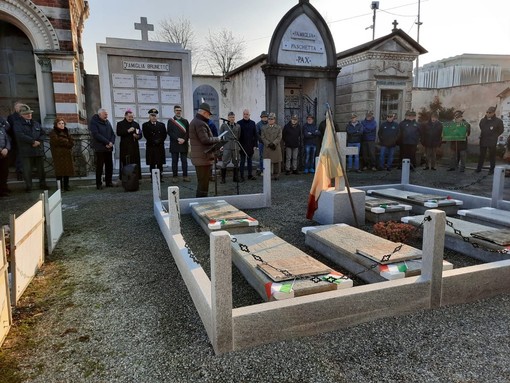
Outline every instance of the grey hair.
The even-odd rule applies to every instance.
[[[99,114],[103,112],[107,112],[108,111],[104,108],[99,108],[97,112],[97,114]]]

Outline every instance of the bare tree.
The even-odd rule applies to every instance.
[[[195,34],[190,20],[182,17],[176,20],[170,19],[163,20],[160,22],[159,29],[157,34],[160,40],[166,41],[172,43],[180,43],[184,49],[193,50],[196,44],[195,39]]]
[[[209,66],[213,74],[219,71],[223,77],[230,71],[234,69],[237,65],[241,63],[244,57],[245,44],[243,39],[236,38],[230,30],[224,29],[216,33],[209,32],[207,39],[207,44],[204,48]]]

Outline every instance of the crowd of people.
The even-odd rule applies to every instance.
[[[106,110],[101,108],[90,119],[91,148],[95,151],[96,167],[96,187],[100,191],[104,186],[113,187],[113,154],[116,137],[120,137],[120,167],[119,178],[122,179],[122,169],[133,163],[137,178],[141,180],[141,163],[139,141],[145,137],[146,162],[150,170],[158,169],[163,183],[163,167],[166,163],[165,142],[169,136],[173,182],[179,181],[178,169],[180,161],[183,182],[191,182],[188,172],[188,156],[195,168],[197,179],[197,197],[207,197],[214,162],[221,158],[220,183],[227,183],[227,167],[232,162],[234,183],[254,180],[268,170],[273,180],[279,180],[282,170],[287,175],[299,173],[302,168],[305,174],[315,173],[315,159],[319,152],[326,125],[325,119],[317,126],[313,115],[308,115],[302,127],[297,115],[292,115],[289,122],[282,127],[277,122],[276,114],[263,111],[258,122],[252,121],[249,109],[243,110],[243,118],[237,121],[234,112],[230,112],[219,129],[214,125],[210,104],[202,103],[191,122],[182,117],[182,107],[175,104],[173,117],[168,120],[166,125],[158,120],[158,110],[152,107],[148,112],[148,120],[139,126],[131,109],[126,110],[124,119],[116,124],[115,133]],[[444,127],[437,113],[432,112],[427,120],[418,122],[414,111],[409,110],[402,121],[397,122],[395,113],[388,113],[379,126],[372,111],[366,112],[364,119],[360,121],[354,112],[345,127],[347,135],[347,146],[358,148],[358,154],[347,156],[347,170],[356,172],[384,170],[391,171],[394,163],[395,150],[399,147],[400,159],[410,158],[412,172],[417,166],[417,148],[421,143],[426,158],[423,170],[437,170],[437,151],[445,141]],[[47,189],[44,165],[46,132],[32,117],[33,111],[29,106],[18,102],[14,106],[14,112],[6,118],[0,117],[0,197],[8,195],[7,179],[11,154],[15,153],[16,173],[23,179],[27,193],[33,189],[32,174],[36,168],[40,189]],[[63,191],[71,191],[69,178],[74,176],[73,155],[74,141],[63,118],[57,118],[48,135],[56,179],[60,181]],[[498,138],[504,131],[503,121],[495,115],[496,107],[489,107],[480,122],[480,152],[476,172],[481,172],[488,153],[490,175],[494,172]],[[451,154],[448,171],[466,171],[467,141],[472,126],[463,118],[463,111],[456,110],[452,122],[460,128],[461,135],[448,140]],[[271,169],[263,169],[263,159],[270,159]],[[258,168],[252,163],[255,151],[259,154]],[[510,151],[510,137],[506,145]],[[335,131],[341,131],[334,122]],[[376,158],[377,146],[380,154]]]

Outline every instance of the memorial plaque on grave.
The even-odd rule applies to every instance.
[[[391,241],[383,240],[387,242],[379,241],[374,241],[375,244],[358,247],[356,251],[360,254],[376,261],[382,264],[388,264],[406,260],[421,258],[422,252],[419,250],[404,244],[396,243]],[[382,259],[389,255],[391,256],[387,261]],[[396,248],[401,245],[400,251]]]
[[[272,260],[270,264],[258,264],[257,267],[263,271],[269,278],[276,282],[298,278],[305,276],[323,275],[331,272],[331,269],[318,261],[304,254],[297,254],[290,258],[276,259]],[[286,273],[283,272],[284,269]]]
[[[376,198],[372,199],[366,199],[365,204],[368,207],[381,207],[381,205],[398,205],[398,202],[392,200],[380,198]]]
[[[474,232],[470,234],[472,237],[488,241],[502,246],[506,246],[510,245],[510,230],[506,229],[500,230],[494,230]]]

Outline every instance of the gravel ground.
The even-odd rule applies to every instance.
[[[37,319],[31,349],[20,363],[25,382],[304,382],[510,382],[510,295],[505,295],[474,303],[420,312],[411,315],[384,319],[325,334],[266,345],[244,351],[215,356],[199,317],[153,216],[151,186],[145,178],[140,191],[126,194],[120,187],[96,191],[92,182],[63,195],[65,233],[47,263],[58,265],[63,271],[64,285],[71,293],[65,294]],[[305,219],[306,203],[312,177],[291,175],[273,183],[273,207],[248,211],[268,230],[324,261],[305,245],[300,229],[313,223]],[[469,170],[465,173],[446,172],[446,167],[435,172],[419,170],[411,175],[411,183],[461,190],[467,193],[490,196],[492,177],[481,176]],[[183,235],[207,272],[209,272],[208,238],[189,215],[181,218]],[[37,195],[15,192],[10,198],[0,200],[0,222],[8,223],[8,213],[19,214],[32,204]],[[236,307],[258,303],[262,300],[234,267],[234,303]],[[352,186],[400,182],[400,171],[353,174],[348,177]],[[240,184],[240,193],[260,192],[262,183],[261,179]],[[477,262],[448,251],[445,257],[459,267]],[[194,185],[179,183],[181,198],[194,197]],[[218,185],[220,194],[235,194],[234,184]],[[420,245],[416,238],[412,245]]]

